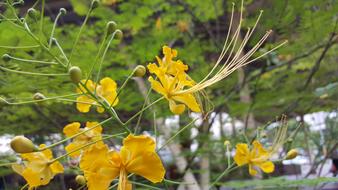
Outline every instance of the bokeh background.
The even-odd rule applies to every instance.
[[[229,140],[233,146],[244,139],[243,130],[251,137],[258,131],[266,134],[268,141],[282,114],[287,116],[290,131],[301,125],[296,137],[285,146],[281,156],[291,148],[297,148],[301,156],[291,161],[279,163],[275,173],[252,179],[247,173],[247,167],[239,170],[224,178],[218,186],[222,189],[265,189],[269,188],[308,189],[338,189],[335,164],[337,160],[338,110],[338,2],[334,0],[301,0],[297,1],[283,0],[245,0],[241,38],[244,38],[246,27],[252,27],[261,10],[264,10],[261,20],[243,53],[250,49],[267,30],[272,29],[273,33],[264,45],[254,56],[258,56],[285,40],[289,41],[286,45],[230,75],[229,77],[206,90],[207,95],[213,104],[213,110],[207,120],[199,122],[178,136],[174,142],[160,153],[167,169],[166,178],[180,182],[187,172],[192,173],[200,189],[207,189],[208,183],[214,179],[226,168],[224,140]],[[114,21],[123,32],[123,39],[113,41],[103,65],[102,76],[114,78],[120,86],[135,66],[155,62],[155,55],[161,55],[162,45],[168,45],[178,50],[178,58],[189,65],[189,74],[196,81],[201,80],[211,69],[221,51],[228,30],[231,13],[232,1],[224,0],[103,0],[101,5],[93,11],[74,53],[73,64],[79,66],[87,74],[99,48],[108,21]],[[13,135],[23,134],[38,143],[52,143],[62,138],[61,132],[63,127],[70,122],[102,121],[109,115],[96,113],[94,109],[88,114],[79,113],[72,102],[58,101],[50,101],[37,104],[11,105],[0,102],[0,159],[3,163],[15,161],[16,157],[7,144]],[[59,19],[55,32],[55,36],[68,55],[71,51],[74,41],[91,3],[89,0],[46,0],[46,5],[43,30],[39,31],[39,23],[29,20],[32,29],[47,41],[56,16],[61,8],[66,8],[67,14]],[[31,100],[36,91],[48,97],[72,93],[76,91],[67,77],[41,77],[20,75],[0,70],[0,96],[12,102]],[[155,121],[159,128],[159,143],[189,122],[189,118],[203,117],[195,114],[185,114],[181,116],[173,116],[167,108],[167,103],[163,102],[151,112],[144,112],[140,126],[144,134],[155,135],[153,129]],[[28,35],[8,22],[0,21],[0,55],[7,53],[12,56],[29,59],[51,60],[47,53],[38,48],[14,50],[5,47],[34,45],[35,43]],[[121,96],[117,109],[122,119],[126,120],[141,108],[144,100],[142,92],[150,87],[146,78],[138,78],[127,85]],[[0,59],[0,65],[14,70],[48,72],[62,72],[60,68],[40,66],[13,60],[7,62]],[[17,189],[25,183],[8,167],[0,167],[0,189]],[[73,178],[76,173],[70,169],[65,174],[57,177],[50,186],[40,189],[77,189]],[[24,17],[27,11],[37,1],[25,0],[24,4],[17,7],[18,14]],[[124,130],[116,123],[112,122],[105,125],[105,133],[115,133]],[[234,23],[238,22],[241,1],[235,1]],[[0,3],[0,14],[11,18],[11,13]],[[168,184],[167,189],[186,189],[184,184]],[[63,148],[59,147],[53,151],[57,155],[64,153]],[[186,163],[183,168],[178,165],[178,159]],[[158,96],[154,94],[150,96],[153,101]],[[266,131],[260,130],[263,126],[268,126]],[[66,164],[71,165],[67,159]]]

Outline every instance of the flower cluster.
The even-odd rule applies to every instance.
[[[158,64],[152,63],[148,64],[148,68],[149,72],[155,75],[157,79],[154,79],[151,75],[148,80],[151,84],[152,89],[167,99],[169,103],[169,107],[171,111],[176,114],[180,114],[184,112],[186,106],[194,112],[201,112],[201,107],[193,93],[187,93],[177,94],[175,93],[184,89],[184,88],[193,86],[195,82],[187,75],[188,66],[181,61],[180,60],[174,61],[173,58],[177,57],[177,51],[168,47],[164,45],[163,50],[164,57],[162,61],[159,57],[156,57]]]
[[[94,95],[99,98],[105,103],[113,107],[117,105],[119,100],[117,96],[117,91],[116,93],[117,86],[116,82],[110,78],[108,77],[101,79],[98,85],[91,80],[82,80],[81,82],[86,85],[78,87],[77,89],[77,93],[83,94],[77,98],[77,104],[76,106],[78,110],[79,111],[84,113],[89,112],[90,108],[93,104],[97,106],[97,112],[101,113],[104,112],[104,108],[100,105],[99,105],[97,101],[93,96]]]
[[[29,188],[32,189],[39,186],[48,184],[53,178],[56,174],[63,173],[64,169],[62,165],[59,161],[53,159],[52,151],[49,149],[45,149],[46,145],[42,144],[38,147],[45,150],[42,151],[29,153],[25,153],[20,155],[23,160],[23,165],[17,164],[13,164],[12,167],[14,171],[23,176],[29,185]]]

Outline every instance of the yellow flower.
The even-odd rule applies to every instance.
[[[23,159],[23,165],[16,164],[12,165],[13,170],[17,173],[24,177],[24,178],[27,182],[29,186],[29,189],[34,189],[34,188],[39,186],[48,184],[53,177],[57,174],[59,173],[63,173],[64,169],[60,162],[57,161],[51,162],[53,160],[53,156],[51,150],[47,149],[46,150],[39,152],[35,152],[31,153],[21,154],[21,156]],[[42,148],[47,147],[43,144],[42,144],[38,147]]]
[[[105,102],[110,105],[115,106],[118,104],[119,98],[118,100],[117,95],[116,88],[117,90],[117,85],[115,81],[108,77],[106,77],[101,80],[100,79],[99,85],[95,84],[93,81],[89,80],[87,81],[86,86],[91,93],[94,93],[96,89],[96,95]],[[83,94],[77,98],[77,107],[78,111],[85,113],[89,112],[91,106],[94,105],[99,105],[98,104],[95,99],[94,99],[88,94]],[[78,94],[79,93],[88,93],[87,90],[82,87],[77,89]],[[100,106],[98,106],[96,110],[100,113],[102,113],[105,109]],[[86,80],[83,80],[80,82],[85,83]]]
[[[266,173],[270,173],[274,171],[274,163],[269,160],[271,156],[271,152],[266,150],[256,139],[253,143],[253,146],[251,151],[250,151],[247,144],[241,143],[237,144],[236,147],[236,153],[234,157],[234,161],[238,166],[242,166],[248,164],[249,166],[249,174],[253,176],[257,174],[257,167],[261,169],[262,171]]]
[[[155,151],[155,142],[149,137],[143,135],[135,136],[131,134],[123,140],[123,145],[120,152],[114,151],[109,151],[108,147],[104,144],[96,144],[85,151],[80,162],[80,167],[84,172],[85,177],[87,181],[88,190],[106,190],[114,179],[119,176],[119,181],[118,190],[131,190],[132,186],[127,177],[128,173],[133,173],[141,176],[147,179],[153,183],[161,182],[164,178],[165,170],[159,157]]]
[[[68,154],[69,152],[71,157],[76,157],[80,155],[81,151],[81,150],[76,151],[75,150],[80,148],[85,145],[91,142],[100,140],[102,139],[101,132],[102,134],[102,127],[96,125],[100,125],[99,124],[98,122],[86,122],[86,127],[84,128],[80,128],[81,124],[78,122],[74,122],[70,124],[69,124],[64,127],[63,132],[67,137],[70,137],[82,131],[86,130],[88,131],[78,136],[73,139],[73,142],[66,146],[66,150]],[[92,130],[88,130],[88,129],[94,127],[94,126],[98,126],[93,129]],[[103,141],[100,141],[97,143],[101,142]],[[72,152],[72,151],[74,151],[76,152]]]
[[[155,74],[158,80],[155,80],[151,75],[148,80],[151,84],[152,89],[158,93],[164,96],[169,102],[169,107],[172,112],[176,114],[180,114],[184,111],[186,106],[191,110],[195,112],[201,112],[200,106],[197,101],[193,93],[188,93],[176,94],[177,91],[181,91],[186,87],[194,85],[194,81],[186,74],[188,67],[181,60],[175,61],[171,60],[177,56],[177,51],[170,48],[164,45],[163,50],[164,57],[163,61],[157,56],[158,65],[152,63],[147,66],[150,73]]]

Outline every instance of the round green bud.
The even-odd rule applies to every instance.
[[[121,40],[123,37],[123,32],[120,30],[118,29],[114,32],[116,32],[115,36],[116,34],[116,39]]]
[[[60,8],[59,13],[60,11],[61,15],[66,15],[67,12],[65,8]]]
[[[79,83],[82,78],[82,72],[80,68],[76,66],[72,66],[69,70],[69,74],[72,81],[77,84],[78,83]]]
[[[42,93],[37,92],[37,93],[34,94],[33,97],[34,100],[42,100],[46,98]]]
[[[10,55],[6,54],[5,54],[2,56],[2,60],[6,62],[10,61],[11,59]]]
[[[231,144],[229,140],[225,140],[224,143],[225,148],[226,146],[230,146]]]
[[[20,18],[20,22],[23,23],[25,23],[25,18]]]
[[[75,179],[76,182],[80,185],[85,185],[86,184],[86,180],[84,176],[82,175],[77,175]]]
[[[91,8],[92,10],[97,8],[99,5],[99,1],[97,0],[93,0],[91,6]]]
[[[27,12],[28,16],[32,19],[36,21],[37,20],[38,20],[39,15],[38,11],[37,11],[33,8],[29,8]]]
[[[106,26],[107,34],[108,35],[113,33],[116,29],[117,24],[113,21],[109,21]]]
[[[11,148],[17,153],[30,153],[36,151],[37,151],[37,149],[33,143],[32,141],[27,138],[23,136],[16,136],[11,140],[10,144]]]
[[[139,65],[135,67],[133,76],[138,77],[143,77],[146,73],[146,69],[143,65]]]

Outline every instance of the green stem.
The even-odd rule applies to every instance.
[[[29,186],[28,182],[27,184],[26,184],[19,190],[23,190]]]
[[[9,163],[4,163],[0,164],[0,167],[5,167],[15,164],[17,164],[17,162],[13,162]]]
[[[45,64],[54,65],[59,63],[54,62],[44,61],[36,60],[32,60],[20,58],[14,57],[7,54],[9,58],[13,59],[14,60],[23,62],[36,63]]]
[[[159,102],[165,98],[163,97],[160,98],[150,104],[144,108],[142,109],[134,115],[123,124],[125,125],[129,123],[134,119],[140,114],[144,111],[146,110],[155,104]]]
[[[32,33],[27,24],[28,23],[25,23],[23,24],[26,32],[38,43],[39,43],[42,48],[51,56],[59,63],[63,66],[66,67],[66,65],[55,56],[50,50],[50,49],[43,44],[38,37],[37,37]]]
[[[133,71],[127,78],[119,89],[118,88],[117,94],[113,101],[112,102],[109,107],[110,110],[119,96],[121,92],[132,77],[133,76],[135,71]]]
[[[54,37],[55,29],[58,21],[60,17],[62,14],[63,13],[59,12],[56,17],[54,22],[50,37],[48,46],[50,49],[52,44],[52,40]]]
[[[74,43],[69,57],[69,61],[67,63],[67,67],[68,69],[71,64],[71,60],[75,49],[79,40],[83,30],[89,18],[92,11],[92,6],[91,6],[88,11],[86,15],[85,19],[80,28],[79,33],[78,33]]]
[[[134,133],[136,134],[138,131],[142,116],[143,116],[143,112],[139,115],[135,128]],[[143,104],[142,109],[144,109],[149,99],[150,94],[152,89],[150,87],[149,89],[146,96]]]
[[[97,54],[94,61],[93,60],[93,64],[91,66],[90,70],[86,79],[85,84],[87,84],[87,82],[89,79],[98,60],[104,45],[106,42],[106,37],[104,37],[103,40],[104,41],[102,41]],[[106,30],[104,36],[108,35],[107,34],[107,31]]]
[[[96,77],[95,84],[95,95],[96,93],[96,86],[100,77],[101,73],[102,65],[106,55],[108,51],[110,45],[116,34],[116,30],[112,35],[106,46],[106,47],[100,60],[98,73]]]
[[[141,183],[134,181],[129,180],[130,183],[140,186],[145,187],[148,189],[163,190],[160,188],[149,185]]]
[[[47,97],[43,99],[37,100],[26,101],[20,102],[10,102],[5,99],[1,97],[0,96],[0,100],[6,103],[6,104],[13,105],[18,105],[31,103],[35,103],[51,100],[53,100],[66,97],[70,97],[80,95],[78,94],[67,94],[69,95],[64,95],[58,96],[47,98]]]
[[[40,22],[40,37],[43,37],[43,22],[45,7],[45,0],[42,0],[41,3],[41,7]]]
[[[29,75],[42,76],[65,76],[70,74],[67,73],[37,73],[22,71],[14,70],[10,69],[0,66],[0,69],[6,71],[14,73],[23,74]]]
[[[197,118],[193,120],[177,132],[171,137],[167,140],[165,144],[160,147],[161,148],[157,149],[157,153],[159,151],[172,141],[175,137],[181,133],[197,120],[199,118]]]
[[[216,179],[214,182],[212,182],[209,188],[211,189],[214,185],[215,186],[218,181],[226,175],[232,171],[240,167],[238,166],[232,167],[236,164],[234,162],[232,165],[227,167]]]
[[[39,45],[34,45],[30,46],[0,46],[0,48],[9,49],[26,49],[37,48],[41,46]]]

